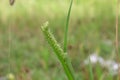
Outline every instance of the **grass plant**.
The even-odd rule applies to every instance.
[[[65,29],[64,45],[64,50],[60,47],[55,38],[52,34],[48,28],[48,22],[47,22],[41,27],[42,33],[43,31],[45,38],[46,36],[46,39],[56,54],[61,63],[68,78],[68,80],[75,80],[75,76],[73,68],[70,60],[67,53],[67,39],[68,35],[67,37],[69,22],[70,16],[72,4],[73,2],[73,0],[71,0],[71,1],[68,13],[67,17],[67,21]]]
[[[72,75],[75,76],[75,80],[93,80],[91,79],[98,80],[119,80],[119,75],[113,75],[114,72],[110,71],[110,72],[103,68],[98,64],[93,65],[93,64],[86,65],[82,64],[87,57],[94,52],[106,60],[112,60],[116,61],[117,57],[115,53],[120,52],[120,47],[118,44],[119,40],[118,39],[120,36],[116,35],[117,34],[120,34],[119,21],[117,21],[120,18],[120,14],[117,13],[117,17],[115,12],[116,8],[117,0],[112,0],[108,2],[108,0],[75,0],[72,6],[70,0],[33,0],[28,1],[24,0],[15,0],[15,3],[11,6],[8,3],[9,0],[1,0],[0,3],[0,60],[0,79],[8,74],[10,69],[9,64],[12,64],[11,71],[14,75],[16,80],[67,80],[66,75],[72,80]],[[42,27],[43,34],[45,29],[47,33],[50,33],[50,36],[44,37],[52,39],[51,38],[52,35],[53,43],[49,42],[50,46],[48,48],[46,42],[48,39],[44,41],[43,35],[39,29],[40,28],[38,25],[42,24],[46,21],[48,21],[51,23],[49,25],[45,23]],[[11,54],[12,54],[10,58],[8,58],[9,53],[8,38],[9,30],[8,32],[8,27],[12,27],[12,36],[11,41],[12,39],[11,47],[12,45]],[[115,38],[117,43],[116,44],[117,52],[115,52]],[[60,60],[61,65],[59,65],[57,60]],[[115,35],[115,23],[117,26]],[[62,65],[64,70],[61,70]],[[71,12],[72,7],[72,14],[68,12]],[[57,45],[52,45],[55,43]],[[51,48],[54,50],[52,52]],[[56,55],[52,53],[55,52]],[[43,26],[47,26],[45,28]],[[73,74],[71,74],[72,72],[73,70]],[[51,32],[50,29],[48,29],[51,28]],[[58,53],[59,51],[59,55],[57,53]],[[68,8],[69,5],[69,10]],[[68,37],[69,34],[69,39]]]

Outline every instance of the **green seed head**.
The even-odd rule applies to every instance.
[[[48,26],[49,22],[48,21],[44,23],[43,26],[41,26],[42,31],[48,30]]]

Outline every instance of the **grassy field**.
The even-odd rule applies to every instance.
[[[44,38],[42,33],[40,29],[41,26],[44,22],[49,21],[49,26],[52,32],[55,36],[60,45],[63,47],[63,39],[64,35],[63,33],[66,22],[67,13],[69,6],[69,0],[63,0],[65,1],[59,0],[32,0],[28,1],[22,0],[16,0],[14,6],[10,6],[8,2],[9,1],[0,0],[0,77],[5,76],[10,73],[12,73],[16,76],[16,80],[67,80],[67,78],[64,73],[62,68],[58,60]],[[116,60],[115,51],[115,31],[116,1],[108,0],[75,0],[73,4],[70,21],[69,32],[68,37],[69,35],[68,44],[68,53],[72,61],[73,66],[76,74],[77,80],[89,80],[90,75],[89,74],[89,70],[88,65],[83,65],[84,60],[91,54],[95,53],[100,56],[101,56],[105,59]],[[98,63],[97,65],[93,66],[94,80],[117,80],[117,75],[114,76],[105,69],[100,67]],[[119,35],[120,33],[120,28],[119,29]],[[119,20],[120,18],[120,13],[119,15]],[[119,27],[120,27],[120,23],[119,22]],[[119,37],[120,39],[120,34]],[[120,46],[119,49],[120,51]]]

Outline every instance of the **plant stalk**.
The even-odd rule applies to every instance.
[[[72,66],[71,61],[70,61],[68,56],[66,52],[65,54],[63,50],[57,42],[55,38],[50,31],[47,26],[48,26],[48,23],[45,23],[41,28],[42,31],[44,35],[50,46],[53,50],[57,56],[64,69],[65,72],[68,78],[68,80],[75,80],[74,72]]]
[[[70,5],[68,12],[67,18],[66,22],[67,20],[66,24],[64,37],[64,51],[66,54],[67,50],[67,44],[68,34],[68,30],[70,17],[71,10],[72,6],[73,0],[71,0]]]
[[[119,36],[118,33],[119,35],[118,31],[119,29],[118,28],[119,16],[119,6],[120,0],[117,0],[116,13],[116,41],[115,45],[116,47],[116,51],[117,61],[120,62],[119,51]],[[120,66],[119,64],[118,71],[118,80],[120,80]]]

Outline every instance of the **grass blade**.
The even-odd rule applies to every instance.
[[[68,29],[70,16],[72,6],[73,2],[73,0],[71,0],[70,6],[68,12],[66,24],[64,37],[64,52],[67,52],[67,40],[68,34],[67,36],[68,32]]]
[[[90,56],[89,59],[89,68],[90,76],[90,80],[94,80],[94,78],[93,74],[91,61]]]

